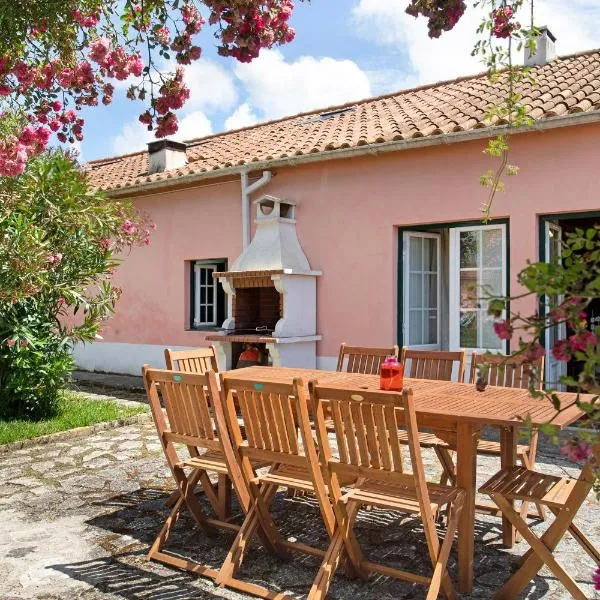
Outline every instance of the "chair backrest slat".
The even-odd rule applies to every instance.
[[[397,346],[381,348],[375,348],[351,346],[342,343],[340,349],[336,371],[340,372],[344,372],[366,374],[379,374],[381,364],[387,356],[391,355],[397,358],[399,350]]]
[[[322,387],[317,384],[311,384],[313,411],[317,420],[327,413],[332,415],[339,458],[337,462],[348,467],[350,472],[353,466],[363,474],[367,471],[380,472],[386,471],[400,474],[404,472],[401,447],[398,434],[398,418],[405,411],[403,395],[386,392],[366,392],[362,390],[353,390]],[[418,436],[413,436],[413,442],[418,444]],[[324,438],[320,443],[325,444]]]
[[[542,389],[544,378],[544,357],[529,362],[523,355],[510,356],[494,355],[487,355],[472,353],[469,383],[476,383],[479,370],[486,369],[486,380],[489,385],[502,387],[523,388],[528,389],[531,379],[535,378],[534,385],[535,389]]]
[[[361,389],[348,389],[320,386],[314,381],[310,386],[312,407],[320,450],[320,455],[324,458],[331,473],[339,472],[347,476],[364,477],[382,481],[398,482],[415,487],[424,514],[430,513],[429,500],[419,441],[415,410],[411,390],[402,393],[365,391]],[[402,422],[406,425],[412,472],[407,474],[404,470],[398,427]],[[325,422],[325,415],[333,415],[335,434],[339,456],[334,458]]]
[[[211,402],[211,397],[209,389],[209,380],[207,375],[189,374],[166,370],[152,369],[145,367],[143,374],[148,393],[149,402],[155,421],[160,429],[159,434],[170,433],[188,437],[191,444],[201,447],[214,446],[206,441],[218,439],[215,420],[211,417],[209,409]],[[159,388],[167,415],[168,423],[164,418],[158,394]]]
[[[227,406],[235,405],[236,400],[239,405],[242,420],[247,432],[247,439],[244,445],[255,450],[280,453],[285,463],[285,455],[304,456],[297,439],[299,435],[296,390],[293,385],[259,383],[235,379],[231,377],[223,377],[223,393],[228,396]],[[240,427],[237,416],[228,408],[227,414],[230,427],[239,431]],[[253,456],[259,456],[260,452],[253,452]]]
[[[462,351],[453,352],[439,351],[415,350],[406,347],[402,347],[401,361],[404,366],[404,375],[411,378],[422,379],[441,380],[450,381],[453,377],[454,366],[457,365],[457,381],[462,382],[464,378],[466,359],[466,353]]]
[[[216,350],[214,346],[209,346],[186,350],[175,351],[167,348],[164,352],[166,366],[168,370],[175,370],[190,373],[194,373],[203,374],[210,371],[218,372],[218,363],[216,357]]]

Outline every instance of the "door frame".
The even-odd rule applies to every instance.
[[[508,239],[509,234],[507,225],[502,223],[487,223],[489,224],[472,225],[457,227],[451,233],[449,243],[449,295],[448,300],[449,338],[449,350],[454,351],[464,350],[470,354],[474,352],[481,354],[489,350],[483,347],[463,348],[460,344],[460,330],[459,323],[456,317],[460,317],[460,292],[459,237],[461,231],[483,231],[500,228],[502,232],[502,244],[501,269],[507,275],[510,258],[508,250]],[[505,297],[509,291],[510,282],[507,276],[502,284],[501,296]],[[500,343],[500,348],[492,351],[502,351],[505,344]]]
[[[538,215],[538,260],[543,263],[546,259],[547,254],[546,237],[546,227],[547,222],[553,222],[586,219],[600,219],[600,211],[588,211],[572,212],[544,214]],[[545,295],[541,295],[538,301],[538,310],[541,317],[545,317],[547,313],[547,301]],[[548,352],[546,335],[541,338],[540,343]]]
[[[405,242],[412,236],[416,237],[434,239],[437,241],[436,247],[437,247],[436,257],[437,265],[437,336],[437,344],[425,344],[410,346],[419,349],[439,349],[441,338],[441,281],[442,275],[441,252],[441,234],[436,232],[413,230],[402,232],[403,250],[403,275],[406,270],[410,271],[410,244]],[[410,318],[407,318],[409,310],[409,299],[410,289],[406,285],[404,291],[402,321],[399,326],[402,328],[403,335],[410,339],[410,327],[409,329]]]
[[[404,267],[403,260],[404,252],[403,233],[412,231],[423,232],[436,232],[443,229],[450,229],[458,227],[464,227],[484,225],[482,219],[466,219],[461,221],[451,221],[400,226],[397,227],[397,233],[398,253],[396,258],[397,262],[396,317],[396,342],[400,348],[404,345],[403,326],[404,304]],[[501,224],[505,225],[506,231],[506,289],[510,291],[510,275],[511,271],[510,252],[510,223],[508,218],[504,217],[489,220],[485,225],[496,225]],[[507,342],[505,351],[509,350]],[[507,311],[511,308],[508,306]]]

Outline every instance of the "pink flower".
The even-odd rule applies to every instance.
[[[581,462],[589,459],[594,455],[591,446],[586,442],[575,437],[569,440],[565,440],[562,445],[560,451],[561,455],[565,456],[570,460],[574,462]]]
[[[53,102],[52,107],[52,108],[55,112],[59,112],[63,107],[62,102],[58,100],[57,100]]]
[[[50,129],[54,132],[58,132],[62,125],[59,119],[53,119],[49,124]]]
[[[571,348],[573,352],[587,352],[591,348],[597,346],[597,340],[596,335],[590,331],[586,331],[581,333],[576,334],[569,337],[569,343]]]
[[[499,320],[494,322],[493,327],[496,336],[502,340],[509,340],[512,338],[513,330],[512,326],[505,320]]]
[[[147,111],[139,115],[139,121],[144,124],[149,125],[153,124],[152,123],[152,118],[151,113]]]
[[[132,220],[126,219],[122,226],[122,229],[125,233],[130,234],[134,234],[137,230],[136,225],[130,221]]]
[[[558,340],[554,345],[552,349],[552,354],[556,360],[560,361],[567,362],[571,359],[571,351],[567,340]]]
[[[52,254],[48,255],[47,254],[46,260],[48,263],[53,264],[55,260],[54,255]]]
[[[600,590],[600,564],[596,569],[595,571],[592,579],[594,583],[594,587],[596,590]]]
[[[17,341],[13,338],[10,338],[5,341],[5,345],[9,348],[11,348],[15,346],[16,342]]]
[[[11,95],[12,91],[11,87],[6,84],[0,84],[0,96],[6,96]]]
[[[23,338],[22,340],[21,338],[20,345],[22,347],[27,347],[29,344],[29,340],[27,338]]]

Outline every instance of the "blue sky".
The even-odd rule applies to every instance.
[[[480,71],[482,66],[469,54],[480,15],[471,8],[456,29],[437,40],[427,38],[426,23],[404,14],[406,0],[314,0],[297,3],[292,22],[298,34],[292,43],[263,53],[251,65],[240,65],[235,60],[217,57],[213,34],[208,28],[197,37],[203,49],[203,58],[189,68],[186,79],[192,98],[179,113],[181,123],[179,139],[189,139],[303,111],[323,107]],[[85,136],[80,148],[83,161],[139,150],[152,138],[136,120],[143,104],[124,99],[125,88],[116,91],[113,104],[83,111],[86,119]],[[556,36],[558,53],[563,55],[600,46],[600,9],[596,0],[536,0],[537,25],[548,25]]]

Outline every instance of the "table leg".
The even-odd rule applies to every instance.
[[[465,491],[465,500],[461,515],[458,533],[458,588],[461,593],[471,593],[473,586],[474,538],[475,512],[477,440],[480,429],[470,423],[458,423],[456,444],[457,458],[457,486]]]
[[[500,430],[501,452],[501,468],[511,468],[515,466],[517,461],[517,439],[516,428],[510,427],[505,427]],[[516,541],[516,530],[509,520],[503,514],[502,522],[503,543],[505,547],[512,548]],[[514,508],[514,501],[510,501],[511,507]]]

